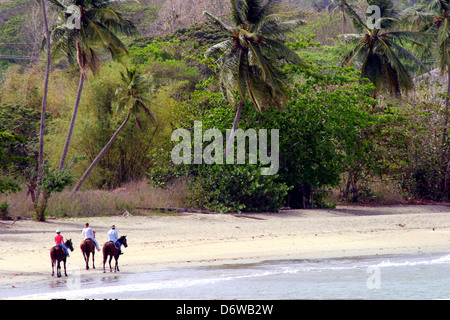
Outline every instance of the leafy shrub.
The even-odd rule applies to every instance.
[[[211,211],[227,213],[234,212],[275,212],[284,205],[286,196],[290,188],[284,183],[271,176],[265,176],[261,175],[259,166],[253,165],[205,165],[198,168],[198,175],[191,185],[197,197],[194,201],[197,205]]]
[[[0,203],[0,217],[2,220],[6,220],[8,219],[9,209],[9,203],[6,201]]]

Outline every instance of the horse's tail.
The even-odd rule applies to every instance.
[[[106,260],[108,256],[108,245],[104,245],[103,248],[103,256],[104,260]]]

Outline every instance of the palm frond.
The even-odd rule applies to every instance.
[[[281,0],[268,0],[263,6],[260,11],[259,13],[261,17],[266,17],[275,13],[277,7],[280,6],[281,2]]]
[[[116,11],[109,8],[101,8],[99,9],[95,9],[87,11],[86,17],[90,20],[97,21],[103,25],[111,31],[120,33],[129,36],[137,34],[137,29],[131,20],[124,19],[120,13]]]
[[[362,20],[352,7],[348,4],[347,0],[340,0],[345,9],[348,13],[354,22],[355,23],[359,26],[366,30],[366,31],[370,32],[370,30],[367,26]]]
[[[216,53],[220,52],[221,53],[225,52],[227,50],[232,47],[232,40],[226,40],[224,41],[219,43],[209,48],[205,53],[205,57],[208,57],[215,54]]]
[[[293,51],[289,48],[283,43],[279,41],[268,38],[263,38],[263,44],[265,47],[267,53],[277,58],[278,59],[282,59],[286,60],[290,63],[304,67],[306,67],[309,65],[305,61],[300,58],[298,54]]]
[[[256,27],[257,31],[251,31],[255,32],[259,32],[266,37],[274,38],[279,39],[284,39],[287,33],[292,31],[299,26],[307,24],[305,20],[295,20],[280,22],[278,17],[274,16],[266,20],[262,20],[261,23]]]
[[[208,19],[208,20],[212,22],[216,25],[218,26],[225,31],[227,31],[231,33],[233,32],[233,28],[224,23],[219,19],[208,12],[207,11],[203,11],[203,15],[205,15]]]
[[[352,65],[354,65],[361,66],[365,60],[369,50],[368,49],[363,43],[359,42],[353,49],[346,54],[342,60],[342,66],[344,67],[348,67]]]
[[[412,78],[393,50],[392,49],[395,45],[387,40],[379,39],[380,46],[376,48],[381,51],[381,53],[387,57],[385,64],[389,64],[395,72],[398,79],[398,84],[400,88],[405,91],[411,90],[414,86]],[[395,75],[389,74],[389,79]]]

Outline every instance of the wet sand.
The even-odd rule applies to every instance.
[[[107,240],[106,235],[111,225],[115,224],[120,235],[127,235],[128,245],[119,261],[122,272],[132,273],[179,266],[253,262],[268,260],[290,259],[331,258],[350,256],[444,252],[450,252],[450,205],[402,206],[364,207],[341,206],[335,209],[307,210],[292,210],[269,214],[244,214],[240,215],[194,214],[138,216],[123,217],[119,216],[87,218],[50,219],[46,222],[37,222],[26,220],[0,222],[0,286],[13,286],[20,283],[52,279],[49,251],[53,244],[56,229],[60,229],[64,238],[73,240],[75,250],[68,259],[68,268],[81,270],[82,275],[103,276],[101,252],[95,255],[95,269],[85,270],[85,264],[79,245],[82,240],[81,231],[87,221],[96,232],[96,237],[101,246]]]

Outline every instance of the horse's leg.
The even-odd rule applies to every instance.
[[[95,260],[94,262],[95,248],[94,251],[92,253],[92,264],[94,270],[95,268]]]
[[[55,261],[56,260],[52,259],[52,276],[54,276],[54,269]]]
[[[115,270],[120,272],[118,264],[119,255],[118,254],[115,258],[115,264],[116,262],[115,266]]]
[[[86,268],[86,270],[89,270],[89,251],[87,251],[83,254],[85,254]]]
[[[61,277],[61,271],[60,260],[58,260],[57,263],[57,277]]]
[[[66,259],[65,257],[63,261],[64,265],[64,270],[66,278],[68,275],[67,276],[66,265]]]
[[[109,259],[109,262],[110,272],[112,272],[112,268],[111,263],[113,256],[111,255]]]

